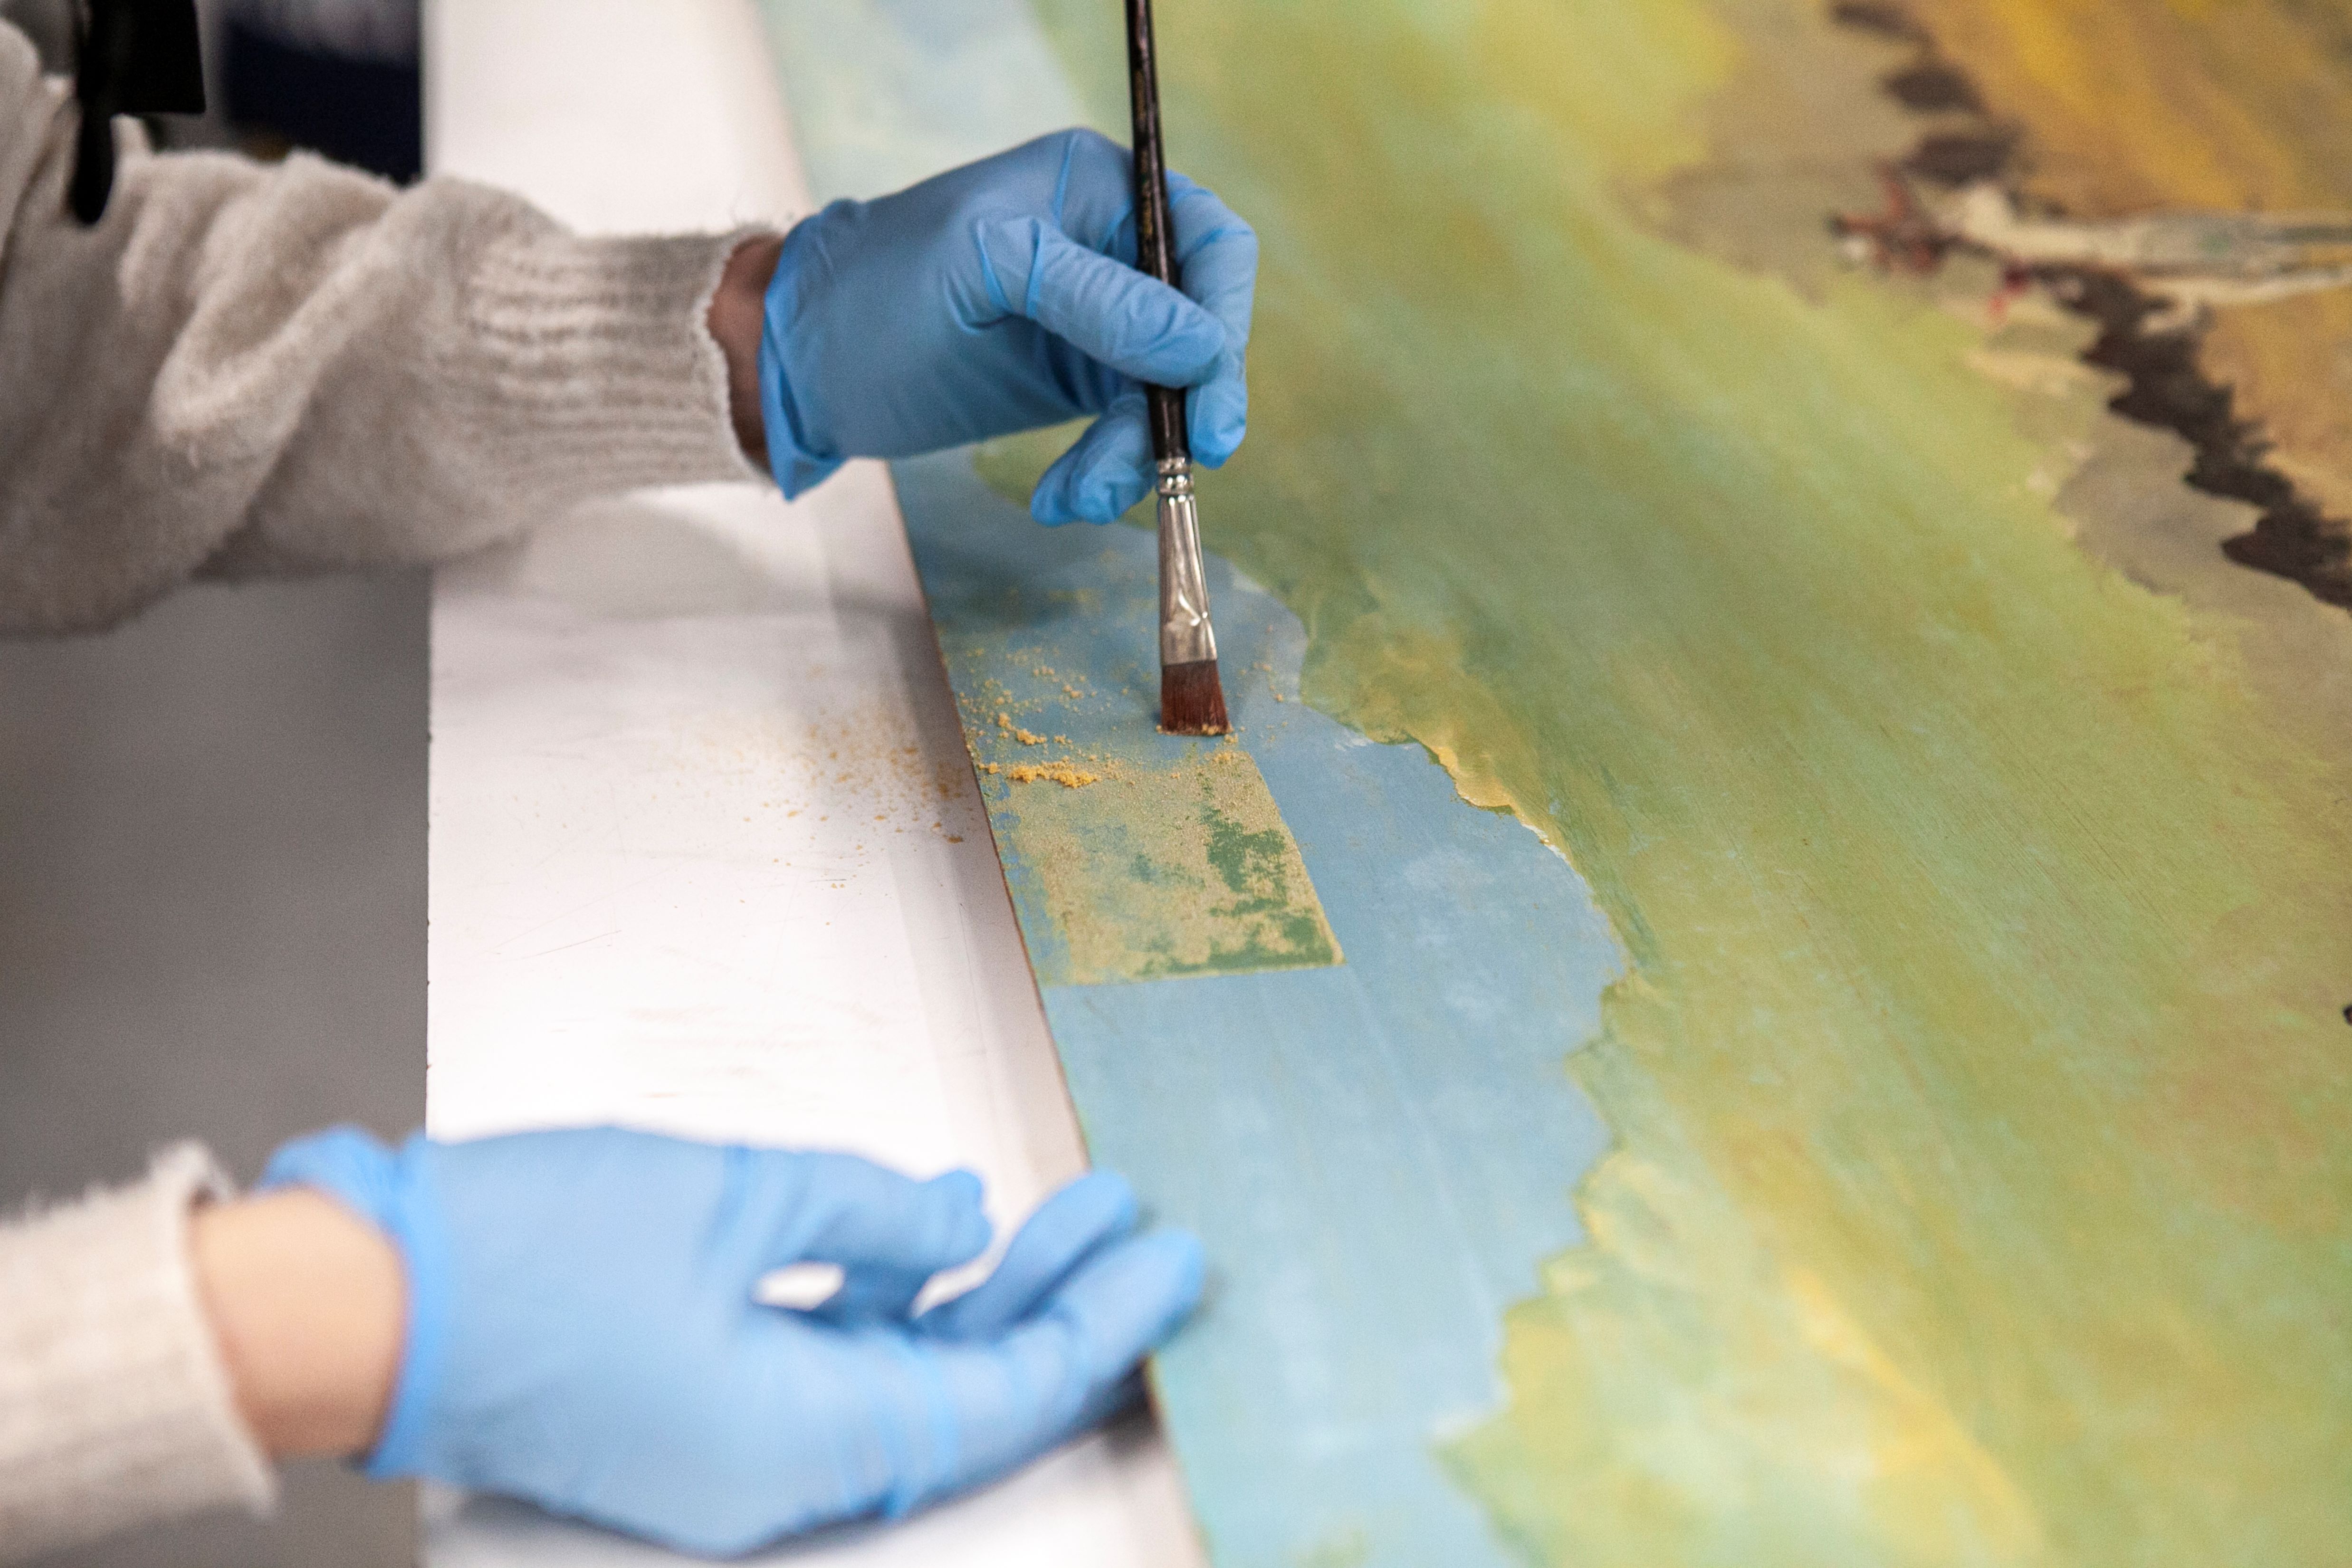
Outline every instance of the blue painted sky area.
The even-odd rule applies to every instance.
[[[1160,1217],[1198,1229],[1213,1260],[1213,1300],[1158,1366],[1161,1405],[1218,1568],[1501,1568],[1510,1558],[1439,1466],[1433,1446],[1496,1405],[1502,1311],[1537,1290],[1537,1265],[1581,1239],[1570,1195],[1607,1142],[1597,1114],[1564,1072],[1565,1057],[1598,1030],[1600,996],[1621,963],[1605,922],[1572,869],[1514,819],[1471,808],[1421,748],[1376,745],[1297,700],[1305,633],[1288,610],[1213,556],[1210,578],[1227,688],[1244,739],[1298,846],[1347,961],[1338,968],[1045,989],[1047,1014],[1095,1158],[1131,1175]],[[810,177],[820,196],[874,194],[1079,119],[1075,95],[1019,0],[764,0]],[[967,451],[894,466],[911,540],[946,640],[958,610],[1012,583],[1098,589],[1097,612],[1057,620],[1048,661],[1114,693],[1151,657],[1152,539],[1135,528],[1044,530],[981,482]]]
[[[878,195],[1042,134],[1088,121],[1025,0],[760,0],[813,193],[821,200]]]
[[[1160,1362],[1160,1400],[1219,1568],[1295,1568],[1298,1563],[1470,1567],[1509,1560],[1434,1460],[1433,1444],[1501,1398],[1495,1365],[1504,1308],[1537,1290],[1537,1263],[1580,1240],[1570,1194],[1607,1137],[1562,1062],[1598,1026],[1599,995],[1618,968],[1603,920],[1568,866],[1514,819],[1469,807],[1420,747],[1375,745],[1297,700],[1304,629],[1283,605],[1213,556],[1210,579],[1228,697],[1243,738],[1292,830],[1348,962],[1339,968],[1045,989],[1047,1015],[1095,1159],[1132,1176],[1159,1217],[1199,1230],[1213,1261],[1212,1304]],[[1131,702],[1146,726],[1157,694],[1129,674],[1153,662],[1154,540],[1139,528],[1043,530],[980,481],[966,453],[897,465],[900,500],[943,639],[960,638],[962,613],[994,631],[1008,582],[1073,607],[1024,631],[999,676],[1016,680],[1037,658]],[[1017,791],[994,790],[992,809],[1017,895],[1036,885],[1023,863]],[[987,667],[959,658],[959,679],[981,679]]]

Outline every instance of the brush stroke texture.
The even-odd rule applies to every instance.
[[[1935,293],[1799,259],[1774,216],[1722,206],[1693,234],[1672,182],[1717,160],[1708,106],[1766,59],[1804,68],[1839,47],[1815,6],[1686,0],[1361,0],[1347,7],[1201,0],[1160,16],[1172,159],[1248,211],[1265,242],[1249,446],[1203,489],[1208,540],[1298,615],[1308,702],[1370,736],[1420,742],[1471,802],[1511,811],[1574,862],[1628,954],[1597,1041],[1568,1059],[1619,1142],[1578,1192],[1587,1234],[1504,1319],[1505,1407],[1440,1447],[1513,1556],[1558,1564],[2336,1563],[2352,1545],[2352,767],[2336,724],[2281,701],[2283,600],[2228,597],[2113,510],[2158,506],[2148,466],[2079,379],[2050,396],[2003,378],[2031,358]],[[1253,1401],[1330,1326],[1364,1321],[1323,1287],[1255,1298],[1162,1365],[1172,1426],[1222,1563],[1275,1564],[1280,1512],[1353,1495],[1337,1472],[1264,1464],[1286,1435],[1252,1430]],[[1097,1150],[1140,1154],[1178,1213],[1207,1212],[1249,1285],[1288,1279],[1299,1212],[1255,1237],[1210,1164],[1238,1150],[1274,1182],[1297,1180],[1305,1118],[1211,1150],[1161,1111],[1236,1070],[1233,1057],[1189,1049],[1132,1079],[1151,1020],[1097,1011],[1165,986],[1057,991],[1048,1008]],[[1463,1057],[1423,1013],[1381,1016],[1383,1067],[1496,1118],[1475,1162],[1464,1124],[1433,1155],[1480,1172],[1508,1145],[1554,1147],[1497,1087],[1536,1081],[1521,1056]],[[1390,839],[1320,840],[1262,755],[1350,956],[1348,968],[1188,985],[1395,985],[1432,973],[1408,936],[1359,937],[1334,891],[1390,861]],[[1455,1351],[1433,1315],[1354,1363],[1322,1359],[1290,1394],[1359,1412],[1401,1398],[1396,1357]],[[1037,4],[1081,100],[1116,124],[1117,20],[1075,0]],[[1384,1512],[1303,1544],[1287,1562],[1472,1562],[1400,1551],[1414,1521]],[[1758,168],[1786,145],[1838,154],[1841,138],[1796,118],[1746,127]],[[1491,1242],[1477,1208],[1408,1220]],[[1346,1229],[1373,1290],[1390,1254]],[[1349,1106],[1418,1126],[1409,1098]],[[1353,1195],[1318,1186],[1343,1231]],[[1453,910],[1424,938],[1459,941]]]
[[[1701,111],[1752,47],[1717,7],[1678,4],[1188,7],[1166,19],[1171,123],[1202,128],[1178,153],[1260,223],[1269,260],[1254,360],[1254,439],[1205,503],[1211,539],[1297,609],[1311,630],[1307,697],[1369,733],[1422,740],[1474,800],[1507,805],[1569,853],[1608,911],[1635,965],[1575,1070],[1622,1143],[1580,1194],[1592,1236],[1508,1321],[1509,1411],[1451,1449],[1461,1474],[1530,1561],[1591,1563],[2332,1561],[2352,1544],[2352,1038],[2340,1014],[2352,976],[2346,761],[2260,696],[2231,639],[2089,560],[2032,478],[2056,468],[2008,389],[1969,365],[1984,330],[1909,292],[1829,273],[1805,293],[1667,241],[1643,220],[1639,193],[1706,157]],[[1786,33],[1822,19],[1750,6],[1733,18]],[[1071,53],[1099,53],[1102,33],[1056,7]]]

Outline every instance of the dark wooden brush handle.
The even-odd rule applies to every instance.
[[[1126,0],[1132,115],[1139,268],[1172,287],[1180,287],[1161,135],[1150,0]],[[1146,390],[1155,459],[1190,458],[1182,390],[1148,384]]]

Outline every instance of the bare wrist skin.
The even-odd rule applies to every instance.
[[[765,295],[783,244],[781,237],[766,236],[746,241],[730,255],[709,310],[707,325],[726,357],[729,377],[730,413],[735,432],[748,457],[764,468],[767,457],[758,376],[758,358],[764,319]]]
[[[191,1217],[190,1244],[199,1291],[230,1378],[239,1413],[258,1444],[274,1458],[360,1455],[373,1446],[388,1408],[398,1370],[404,1325],[405,1285],[397,1251],[374,1227],[315,1191],[294,1189],[200,1208]]]

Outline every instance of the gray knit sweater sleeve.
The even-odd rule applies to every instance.
[[[236,1414],[225,1369],[202,1307],[187,1242],[187,1215],[194,1202],[227,1192],[210,1157],[192,1144],[159,1153],[145,1182],[0,1226],[0,1563],[16,1562],[133,1524],[210,1506],[266,1507],[274,1496],[274,1475]]]
[[[109,625],[195,574],[314,570],[447,558],[500,538],[585,496],[641,484],[753,477],[730,431],[724,361],[703,320],[736,236],[616,239],[577,238],[514,196],[455,180],[432,180],[408,192],[305,156],[272,167],[217,153],[150,155],[128,121],[113,201],[101,223],[85,230],[64,211],[75,109],[59,84],[43,79],[24,37],[0,27],[0,634],[72,631]]]

